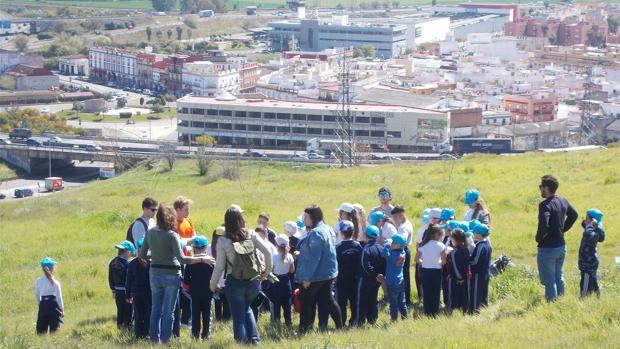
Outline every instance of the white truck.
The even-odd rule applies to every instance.
[[[334,154],[338,153],[341,148],[343,148],[343,141],[336,139],[327,139],[313,138],[307,141],[306,150],[309,153],[314,153],[328,155]],[[346,140],[344,146],[349,143]]]
[[[48,191],[56,191],[61,190],[65,187],[64,186],[63,178],[59,177],[49,177],[45,178],[45,189]]]

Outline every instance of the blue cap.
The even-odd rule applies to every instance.
[[[599,210],[594,208],[592,208],[588,210],[586,214],[593,219],[597,220],[598,223],[602,223],[603,218],[603,214],[602,211]]]
[[[199,235],[194,237],[192,246],[195,248],[203,248],[207,246],[208,244],[208,240],[205,236]]]
[[[458,228],[459,228],[464,231],[464,232],[467,238],[472,237],[473,234],[472,233],[468,223],[466,222],[458,222]]]
[[[296,222],[295,221],[296,225],[299,229],[303,229],[305,226],[304,222],[300,219],[299,218]]]
[[[471,205],[478,200],[479,196],[480,195],[478,190],[476,189],[470,189],[466,191],[465,196],[464,203],[467,205]]]
[[[379,228],[373,225],[370,225],[366,227],[365,231],[365,235],[370,238],[373,239],[377,238],[379,236],[380,232]]]
[[[135,247],[133,243],[127,240],[124,241],[114,247],[120,250],[128,250],[132,253],[135,253]]]
[[[449,220],[446,224],[446,226],[451,230],[455,230],[453,229],[459,228],[459,222],[458,222],[454,220]]]
[[[428,225],[429,223],[429,216],[427,215],[423,215],[421,219],[421,220],[424,225]]]
[[[429,208],[427,208],[422,211],[422,216],[423,216],[427,215],[426,216],[430,215],[431,209]]]
[[[144,238],[140,238],[136,243],[136,247],[139,248],[141,248],[144,242]]]
[[[455,213],[455,210],[451,208],[445,208],[441,210],[440,219],[441,220],[445,221],[449,220],[454,217]]]
[[[52,269],[57,263],[53,258],[49,257],[45,257],[41,259],[40,263],[42,268],[45,268]]]
[[[482,223],[475,219],[470,221],[469,220],[468,228],[469,226],[469,230],[474,230],[475,226],[479,225],[480,224]]]
[[[351,232],[351,234],[354,230],[354,223],[348,220],[342,220],[344,221],[340,221],[338,225],[338,230],[341,232]]]
[[[473,232],[482,236],[488,236],[490,233],[489,229],[487,225],[482,223],[478,223],[473,229]]]
[[[375,211],[370,214],[369,221],[371,225],[377,225],[378,222],[385,217],[385,216],[384,212],[380,211]]]
[[[394,234],[392,237],[392,242],[394,242],[404,247],[406,244],[406,238],[401,234]]]

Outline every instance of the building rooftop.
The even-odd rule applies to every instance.
[[[38,67],[31,66],[23,64],[19,64],[9,69],[6,72],[6,74],[17,77],[28,76],[53,76],[54,74],[50,71],[46,69]]]
[[[440,98],[428,96],[415,95],[406,91],[402,91],[393,89],[379,88],[371,88],[362,91],[359,95],[355,96],[355,99],[358,100],[381,104],[397,105],[406,107],[426,109],[427,108],[432,108],[436,103],[440,101]]]

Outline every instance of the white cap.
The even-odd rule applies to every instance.
[[[281,234],[276,237],[276,244],[281,247],[283,247],[288,246],[289,242],[289,239],[286,235],[282,234]]]
[[[295,234],[297,231],[297,226],[296,222],[292,221],[286,221],[284,224],[284,230],[291,234]]]
[[[357,203],[353,205],[354,209],[359,212],[364,212],[365,210],[363,206],[364,205],[362,205],[358,203]]]
[[[429,215],[429,218],[434,219],[440,219],[441,217],[441,211],[443,211],[439,208],[432,208]]]
[[[353,205],[349,203],[342,203],[339,209],[339,211],[343,211],[348,213],[352,213],[355,209]]]
[[[239,211],[241,213],[245,212],[244,211],[239,205],[235,204],[231,204],[228,209],[231,210],[231,209],[234,210]]]

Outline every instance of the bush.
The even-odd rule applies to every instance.
[[[146,117],[148,118],[146,119],[151,120],[160,120],[161,118],[162,117],[150,115]]]
[[[121,112],[120,114],[119,112],[119,117],[122,118],[130,118],[132,116],[132,112]]]
[[[53,39],[54,36],[52,34],[46,33],[40,33],[38,34],[37,35],[37,39],[40,40],[46,40]]]

